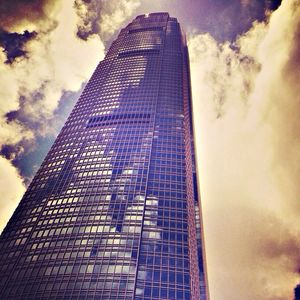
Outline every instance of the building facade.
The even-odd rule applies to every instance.
[[[177,20],[165,12],[139,16],[119,33],[118,37],[112,44],[104,60],[100,62],[69,117],[1,236],[0,245],[0,299],[192,299],[208,300],[208,296],[203,242],[201,208],[198,196],[193,134],[188,52],[184,35]]]

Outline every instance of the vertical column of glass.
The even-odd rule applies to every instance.
[[[183,77],[182,70],[183,58],[181,50],[181,38],[179,26],[176,20],[168,20],[162,65],[153,144],[152,149],[144,217],[143,232],[140,251],[135,299],[190,299],[188,246],[186,196],[186,182],[183,107],[183,98],[182,91]]]
[[[148,95],[148,102],[144,103],[141,99],[145,96],[143,87],[147,82],[155,79],[147,76],[148,71],[151,67],[147,57],[131,55],[128,48],[137,46],[125,34],[121,45],[118,50],[119,54],[124,54],[115,58],[107,84],[107,93],[112,90],[119,93],[117,96],[118,106],[109,111],[99,111],[99,116],[106,116],[106,122],[110,123],[109,132],[105,132],[105,137],[110,136],[104,154],[111,157],[111,168],[112,174],[108,189],[109,205],[106,213],[111,221],[106,237],[101,238],[101,245],[97,246],[97,255],[100,268],[94,271],[97,278],[96,296],[109,299],[132,299],[135,276],[136,263],[142,220],[142,215],[145,199],[145,191],[146,177],[150,152],[149,137],[149,128],[151,128],[151,114],[153,103],[153,96]],[[102,95],[102,100],[107,96]],[[98,142],[103,144],[103,139]]]
[[[195,266],[190,268],[190,274],[194,282],[192,285],[194,290],[192,295],[194,299],[208,300],[209,298],[206,264],[205,257],[205,253],[203,229],[202,207],[198,187],[197,169],[194,138],[193,117],[193,113],[190,77],[189,58],[188,49],[186,45],[186,39],[183,33],[184,47],[184,57],[185,61],[183,71],[184,69],[184,80],[186,83],[184,86],[184,101],[186,121],[185,126],[187,136],[186,143],[186,147],[189,154],[186,161],[189,172],[187,180],[188,180],[188,190],[189,188],[188,197],[191,199],[190,204],[190,213],[189,217],[193,220],[190,221],[190,227],[192,239],[189,248],[190,252],[195,252],[192,257],[190,253],[190,262],[194,261]]]

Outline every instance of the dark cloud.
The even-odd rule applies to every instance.
[[[12,159],[17,150],[16,146],[14,145],[3,145],[0,151],[0,155],[4,157],[9,160]]]
[[[294,293],[295,297],[295,300],[300,300],[300,284],[298,284],[295,288]]]
[[[93,0],[75,0],[74,5],[75,8],[78,16],[80,20],[77,26],[78,30],[77,31],[77,36],[83,40],[87,40],[90,35],[96,34],[100,32],[100,30],[98,20],[100,18],[101,6],[101,1]]]
[[[56,0],[0,0],[0,28],[10,31],[13,26],[17,25],[22,22],[32,23],[48,18],[47,11],[53,4],[57,2]]]
[[[11,111],[9,112],[5,115],[7,122],[10,122],[16,119],[17,119],[19,112],[20,111]]]
[[[228,40],[233,41],[238,36],[248,31],[251,27],[254,21],[262,21],[266,20],[267,12],[270,11],[275,10],[281,5],[281,0],[267,0],[263,1],[259,0],[234,0],[228,1],[210,0],[205,13],[203,13],[199,21],[201,31],[208,32],[216,39],[219,41],[224,41]]]
[[[300,63],[300,20],[297,20],[293,25],[295,29],[292,36],[292,41],[293,41],[291,49],[287,63],[283,70],[285,78],[286,78],[295,82],[298,82],[300,75],[300,71],[299,67]]]
[[[21,155],[17,155],[12,161],[12,163],[18,170],[23,179],[26,186],[28,186],[39,167],[54,141],[54,136],[47,136],[45,137],[37,137],[36,140],[29,145],[25,146],[23,141],[23,145],[25,149]],[[16,151],[17,149],[15,145],[10,147],[12,151]]]
[[[281,4],[282,1],[280,0],[270,0],[265,2],[268,9],[272,10],[276,10]]]
[[[26,56],[27,52],[24,48],[24,45],[30,40],[36,37],[37,33],[33,31],[34,32],[30,32],[26,30],[22,34],[16,33],[10,33],[6,31],[0,29],[0,45],[5,53],[7,58],[6,63],[11,63],[18,57]]]

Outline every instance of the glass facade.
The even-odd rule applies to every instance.
[[[0,242],[0,299],[196,299],[207,300],[208,296],[202,234],[201,208],[198,197],[193,137],[188,53],[185,38],[176,19],[165,12],[139,16],[119,33],[118,37],[112,44],[104,60],[99,64],[11,219],[3,232]]]

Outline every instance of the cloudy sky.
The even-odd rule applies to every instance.
[[[281,300],[292,299],[293,289],[300,280],[300,183],[300,0],[79,0],[71,1],[53,0],[0,0],[0,205],[0,232],[4,227],[70,111],[89,77],[120,29],[138,14],[157,11],[167,11],[178,18],[187,33],[190,52],[197,150],[204,220],[210,292],[212,300]]]

